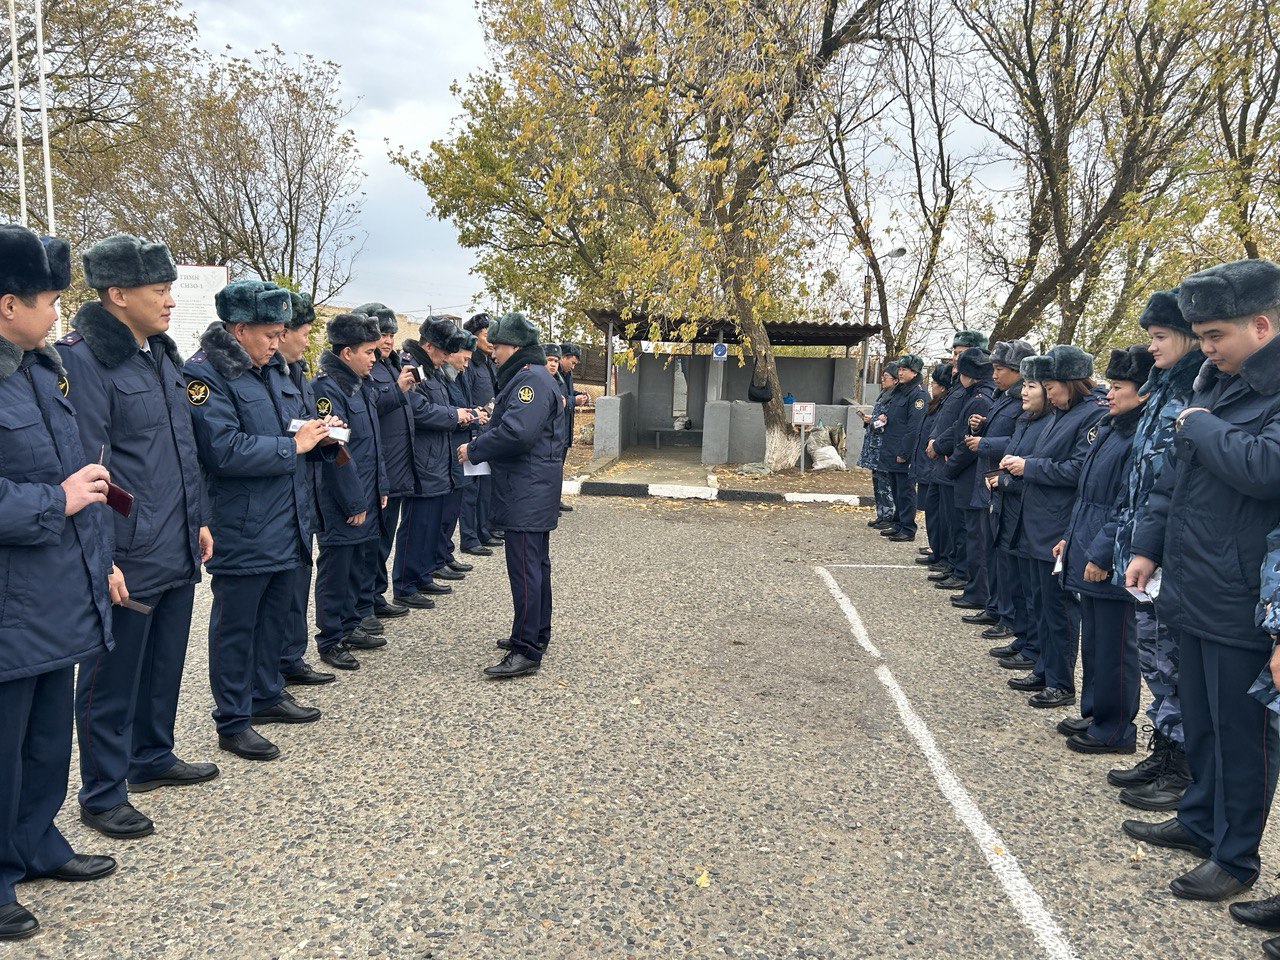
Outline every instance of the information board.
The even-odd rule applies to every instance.
[[[229,269],[225,266],[214,266],[179,264],[177,268],[177,279],[172,286],[172,295],[176,305],[171,312],[169,333],[183,358],[191,356],[199,347],[199,338],[212,322],[218,319],[215,306],[215,294],[229,282]]]

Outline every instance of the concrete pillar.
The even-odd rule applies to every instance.
[[[846,399],[856,404],[860,402],[861,398],[858,388],[859,369],[860,363],[856,358],[837,358],[832,361],[834,369],[831,403],[837,404]]]
[[[709,366],[707,380],[706,399],[708,403],[723,400],[724,396],[724,385],[725,367],[728,361],[717,360],[713,357],[708,360]],[[717,342],[723,343],[723,334]],[[708,462],[726,462],[724,461],[704,461]]]

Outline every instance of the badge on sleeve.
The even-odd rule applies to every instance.
[[[66,375],[64,374],[59,376],[57,382],[57,386],[61,394],[65,398],[67,398],[69,394],[69,381]]]
[[[322,416],[330,416],[332,412],[332,403],[328,397],[321,397],[317,399],[316,405],[318,413]]]
[[[517,395],[521,403],[528,404],[532,402],[535,396],[534,390],[530,385],[525,385],[520,388]]]
[[[210,394],[210,389],[206,383],[200,380],[191,380],[187,386],[187,395],[190,403],[197,406],[202,405],[206,402]]]
[[[914,402],[915,409],[919,410],[924,408],[925,404],[924,400],[919,398]]]
[[[1097,437],[1099,430],[1098,426],[1094,425],[1087,433],[1087,442],[1091,445],[1094,443]]]

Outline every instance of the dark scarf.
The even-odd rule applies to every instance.
[[[1135,435],[1138,424],[1145,407],[1145,402],[1122,414],[1113,416],[1109,415],[1103,418],[1101,425],[1110,427],[1126,438],[1131,438]]]
[[[328,376],[333,379],[341,390],[348,396],[354,396],[360,389],[361,380],[332,350],[326,350],[321,353],[319,360],[319,367]]]
[[[71,322],[71,327],[80,333],[95,358],[108,369],[116,369],[139,352],[139,344],[129,327],[103,307],[100,301],[91,301],[82,305]],[[184,363],[172,339],[163,334],[157,334],[152,339],[159,340],[171,360],[180,368]]]
[[[546,355],[539,345],[536,344],[519,348],[506,362],[497,367],[496,389],[500,393],[512,379],[519,370],[523,369],[526,364],[546,367]]]

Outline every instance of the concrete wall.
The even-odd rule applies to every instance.
[[[765,432],[762,405],[745,401],[719,401],[706,404],[704,415],[705,429],[702,448],[702,461],[709,464],[760,462],[765,456]],[[861,448],[864,429],[856,407],[844,405],[820,404],[817,408],[817,419],[825,425],[844,425],[847,437],[845,460],[846,466],[854,466]]]
[[[593,455],[597,457],[616,457],[637,442],[636,412],[636,397],[628,391],[613,397],[600,397],[595,402]]]

